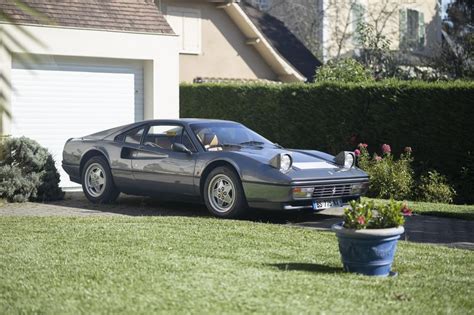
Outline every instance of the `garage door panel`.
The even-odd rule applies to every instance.
[[[17,136],[26,136],[34,139],[49,149],[56,161],[56,165],[61,174],[61,187],[67,187],[78,186],[71,182],[61,168],[62,152],[65,141],[72,137],[79,137],[99,131],[143,119],[143,72],[141,63],[132,61],[102,60],[101,61],[85,59],[71,61],[66,58],[57,58],[52,62],[39,64],[26,68],[21,64],[14,62],[12,73],[13,96],[12,101],[12,112],[13,116],[12,135]]]

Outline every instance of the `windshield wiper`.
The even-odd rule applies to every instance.
[[[262,145],[266,144],[264,142],[256,141],[248,141],[240,143],[240,145]]]

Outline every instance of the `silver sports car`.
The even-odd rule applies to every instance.
[[[82,184],[84,194],[91,202],[100,203],[113,202],[120,193],[153,196],[158,198],[204,202],[211,213],[219,217],[232,218],[241,216],[251,208],[290,210],[308,208],[316,210],[342,206],[351,200],[359,198],[368,189],[368,175],[355,166],[355,155],[351,152],[342,152],[336,156],[313,150],[286,149],[268,140],[239,123],[228,121],[200,119],[177,119],[144,121],[107,130],[80,138],[69,139],[65,144],[62,164],[72,181]]]

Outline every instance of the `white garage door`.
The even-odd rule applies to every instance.
[[[118,60],[52,57],[47,61],[38,62],[33,65],[23,65],[15,59],[13,63],[12,76],[13,95],[12,100],[12,136],[25,136],[33,139],[49,149],[53,156],[61,176],[61,187],[66,188],[79,186],[71,182],[61,166],[63,146],[66,140],[72,137],[81,137],[95,132],[136,121],[143,120],[143,66],[141,62]]]

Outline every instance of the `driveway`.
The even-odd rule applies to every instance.
[[[149,198],[121,195],[117,203],[110,205],[96,205],[89,202],[81,192],[68,192],[62,201],[46,203],[27,203],[7,204],[0,207],[0,215],[9,216],[210,216],[206,209],[203,205],[198,205],[178,203],[167,203],[154,200]],[[407,218],[405,226],[406,233],[401,238],[411,242],[427,243],[474,250],[474,221],[418,215]],[[343,209],[331,209],[319,213],[305,212],[275,212],[255,211],[249,219],[253,221],[307,228],[319,230],[330,230],[331,225],[341,221]]]

